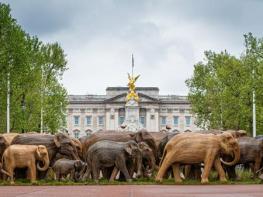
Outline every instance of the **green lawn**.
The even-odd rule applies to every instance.
[[[217,174],[213,172],[211,174],[209,178],[209,185],[228,184],[263,184],[263,180],[250,178],[253,174],[247,171],[243,171],[245,172],[238,172],[241,178],[239,181],[235,181],[229,180],[225,183],[221,183],[217,178]],[[37,181],[37,182],[32,184],[29,180],[25,180],[21,179],[15,181],[15,185],[42,185],[40,186],[47,185],[96,185],[96,183],[92,180],[82,182],[62,181],[55,181],[51,179],[41,180]],[[121,181],[108,182],[110,181],[103,179],[99,181],[99,185],[150,185],[159,184],[154,181],[154,179],[142,179],[134,180],[133,182],[129,183]],[[170,178],[163,181],[162,185],[197,185],[201,184],[199,180],[185,180],[181,183],[176,183],[175,184],[174,179]],[[4,181],[0,180],[0,186],[6,185],[10,185],[9,181]]]

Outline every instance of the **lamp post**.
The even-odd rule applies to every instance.
[[[22,114],[23,118],[22,127],[22,133],[24,133],[25,119],[25,113],[26,107],[25,98],[25,94],[23,94],[21,102]]]
[[[10,133],[10,74],[8,71],[7,76],[7,112],[6,114],[7,118],[6,116],[7,121],[6,124],[7,128],[5,129],[7,129],[7,133]]]
[[[252,101],[253,99],[252,103],[253,101],[253,108],[252,106],[253,110],[252,108],[253,114],[253,137],[256,137],[256,107],[255,92],[255,88],[253,88],[253,96]],[[255,77],[255,70],[253,69],[252,73],[253,71],[253,81]]]

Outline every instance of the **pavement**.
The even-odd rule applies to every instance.
[[[263,197],[263,185],[190,185],[192,186],[186,185],[108,185],[88,186],[82,185],[84,186],[0,186],[0,197],[31,197],[35,196],[40,197],[72,197],[70,196],[79,197],[141,197],[139,196],[148,197]]]

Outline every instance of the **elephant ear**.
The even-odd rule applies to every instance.
[[[38,145],[36,151],[36,155],[37,153],[38,158],[42,158],[46,153],[45,149],[47,149],[42,145]]]
[[[6,148],[8,146],[8,142],[7,141],[4,137],[5,136],[0,135],[0,145],[4,145]]]
[[[74,164],[75,169],[79,169],[80,168],[82,163],[81,162],[80,160],[76,160]]]
[[[230,139],[234,139],[233,138],[232,134],[225,132],[221,134],[220,135],[221,141],[221,145],[223,149],[227,150],[228,149],[228,145],[233,145],[231,144],[235,142],[231,142],[234,141]]]
[[[132,155],[132,148],[130,144],[127,144],[125,147],[125,151],[130,155]]]
[[[55,135],[54,138],[54,142],[57,148],[60,148],[61,144],[60,141],[59,136]]]
[[[138,131],[136,134],[135,140],[136,142],[140,142],[143,141],[143,132],[142,131]]]

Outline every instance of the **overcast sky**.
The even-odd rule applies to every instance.
[[[136,86],[159,86],[161,94],[171,94],[186,95],[188,91],[184,81],[192,76],[194,64],[203,60],[203,54],[205,50],[221,51],[226,49],[232,54],[239,56],[244,48],[243,34],[251,32],[258,37],[263,37],[263,27],[262,23],[263,15],[263,1],[259,0],[158,0],[96,0],[92,1],[82,0],[15,0],[3,0],[11,5],[12,15],[22,26],[24,30],[32,35],[37,35],[43,42],[59,42],[67,55],[69,69],[65,73],[62,81],[69,94],[105,94],[106,86],[127,86],[127,72],[131,72],[131,56],[133,52],[135,59],[135,73],[141,75]]]

